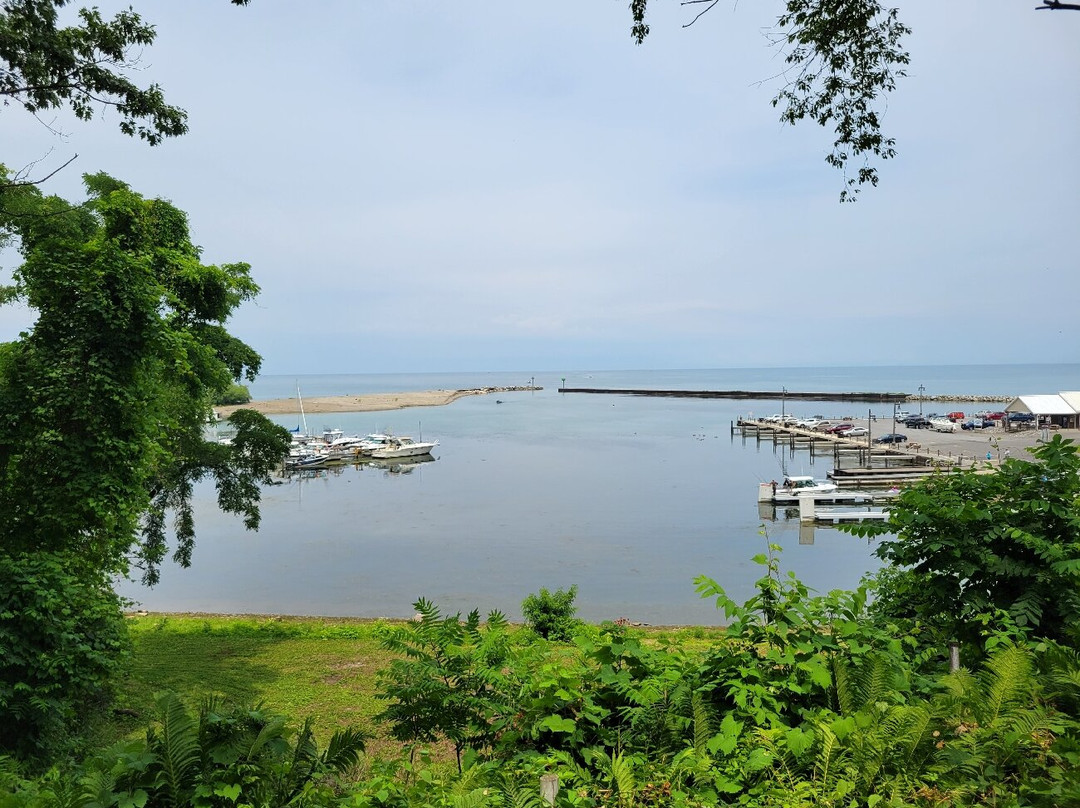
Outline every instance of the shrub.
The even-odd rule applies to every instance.
[[[109,678],[118,668],[128,649],[127,636],[120,600],[103,574],[84,571],[74,555],[45,553],[8,555],[0,552],[0,752],[9,752],[24,760],[42,759],[57,752],[73,727],[107,700]]]
[[[559,589],[552,593],[545,588],[541,588],[538,594],[532,594],[526,597],[522,604],[522,611],[526,624],[542,637],[546,639],[565,642],[570,641],[582,625],[581,621],[575,618],[576,610],[574,603],[577,592],[577,585],[572,585],[566,590]]]
[[[505,617],[496,610],[489,613],[486,626],[482,626],[478,610],[473,610],[463,622],[459,613],[445,616],[435,604],[421,598],[413,604],[421,619],[401,626],[382,626],[378,631],[381,647],[403,655],[379,673],[377,698],[388,702],[388,707],[375,718],[390,724],[392,737],[410,744],[425,743],[445,737],[454,744],[459,773],[462,768],[462,754],[467,749],[478,749],[489,745],[505,711],[506,696],[503,690],[504,670],[509,654],[509,642]]]
[[[221,406],[244,404],[251,402],[251,396],[248,388],[244,385],[234,383],[229,385],[227,389],[222,392],[215,404]]]

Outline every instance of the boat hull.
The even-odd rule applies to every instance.
[[[375,450],[371,452],[371,457],[377,459],[391,459],[422,456],[430,454],[436,444],[432,443],[417,443],[408,445]]]

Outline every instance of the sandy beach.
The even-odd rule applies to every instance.
[[[542,388],[519,387],[490,387],[471,389],[400,392],[303,398],[303,409],[306,414],[387,411],[415,407],[443,406],[466,396],[525,391]],[[214,407],[219,416],[225,418],[238,409],[250,409],[266,415],[300,414],[301,409],[299,399],[292,398],[255,401],[241,405]]]

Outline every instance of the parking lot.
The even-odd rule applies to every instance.
[[[1018,428],[1016,423],[1008,430],[1003,420],[996,426],[984,429],[963,430],[958,427],[956,432],[941,432],[928,428],[909,428],[896,423],[895,433],[907,436],[907,441],[893,445],[874,444],[875,448],[903,451],[917,451],[921,453],[962,459],[962,465],[985,464],[989,452],[991,465],[995,465],[1007,457],[1025,458],[1029,456],[1028,450],[1036,445],[1046,435],[1058,434],[1074,440],[1080,438],[1080,429],[1056,429],[1045,432],[1031,428]],[[846,423],[869,430],[869,434],[847,440],[861,443],[894,432],[892,418],[879,417],[871,421],[866,416],[859,418],[824,415],[824,419],[833,425]]]

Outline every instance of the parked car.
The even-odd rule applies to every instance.
[[[992,420],[1000,420],[1006,418],[1006,413],[1002,411],[995,412],[991,412],[985,417]]]
[[[888,433],[872,440],[873,442],[879,444],[896,444],[908,441],[907,440],[907,436],[900,433]]]
[[[1008,414],[1008,420],[1011,422],[1032,422],[1036,420],[1036,416],[1031,413],[1014,412]]]
[[[991,428],[995,427],[997,422],[989,419],[973,419],[962,423],[961,428],[965,430],[969,430]]]
[[[965,420],[965,413],[961,411],[955,411],[947,414],[947,418],[953,421],[958,422]]]
[[[818,426],[821,422],[821,421],[815,418],[804,418],[795,422],[795,426],[805,429],[811,430]]]
[[[926,417],[918,415],[912,415],[903,421],[904,425],[910,428],[920,429],[931,426],[931,421]]]
[[[840,423],[842,424],[832,425],[825,429],[825,433],[836,434],[842,434],[854,428],[854,425],[849,423]]]
[[[869,430],[867,428],[859,426],[855,426],[839,434],[845,437],[852,438],[865,436],[869,434]]]

